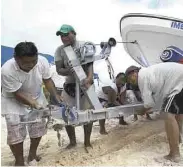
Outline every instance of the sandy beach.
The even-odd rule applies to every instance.
[[[44,136],[39,146],[38,153],[42,158],[40,162],[38,162],[38,166],[55,166],[90,165],[132,165],[145,166],[149,165],[162,166],[183,166],[182,160],[179,164],[168,161],[159,162],[155,161],[155,158],[161,157],[168,153],[168,145],[166,137],[164,130],[164,122],[156,113],[152,114],[153,120],[149,121],[142,117],[141,116],[137,122],[132,122],[132,117],[126,118],[126,119],[129,124],[128,126],[124,126],[118,125],[118,119],[111,119],[106,121],[106,126],[109,133],[108,135],[99,135],[99,129],[98,122],[94,123],[92,135],[91,139],[93,147],[94,148],[89,150],[89,153],[86,152],[83,146],[83,126],[76,127],[77,145],[74,149],[66,150],[65,148],[68,143],[67,135],[64,128],[61,132],[62,144],[61,148],[58,145],[58,141],[56,136],[56,132],[52,129],[49,129],[47,135]],[[14,165],[14,158],[9,148],[6,143],[6,126],[4,118],[1,118],[2,127],[1,134],[1,165],[3,166]],[[28,154],[29,146],[29,139],[28,136],[24,144],[24,152],[25,158]],[[181,147],[181,154],[183,157],[183,147],[179,146]]]

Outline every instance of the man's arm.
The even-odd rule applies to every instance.
[[[43,79],[44,84],[49,93],[54,97],[55,97],[55,100],[59,103],[60,103],[60,99],[58,95],[57,96],[57,92],[55,86],[55,85],[51,78],[47,79]]]
[[[93,70],[93,63],[89,63],[88,66],[89,64],[88,69],[87,78],[92,84],[93,80],[94,73]]]
[[[59,75],[65,76],[72,75],[72,73],[70,69],[65,67],[64,62],[64,58],[65,52],[63,51],[63,47],[61,47],[63,46],[59,47],[56,49],[54,57],[55,59],[56,70]]]
[[[62,60],[58,61],[55,61],[56,69],[57,73],[60,75],[64,76],[73,75],[70,69],[69,68],[65,68]]]
[[[139,80],[139,87],[141,94],[142,100],[143,98],[144,108],[141,110],[145,113],[144,114],[151,110],[155,105],[155,102],[152,95],[153,95],[152,89],[151,88],[151,84],[149,79],[147,76],[145,77],[144,78]]]
[[[37,103],[35,99],[34,99],[30,96],[25,95],[22,91],[18,90],[15,92],[12,93],[15,95],[16,100],[23,104],[28,105],[34,108],[39,109],[42,107]]]
[[[124,90],[120,95],[120,99],[119,99],[121,104],[124,105],[125,104],[126,94],[126,90]]]
[[[88,69],[86,74],[87,76],[87,78],[83,81],[85,82],[83,82],[86,88],[89,88],[93,83],[93,74],[94,76],[93,69],[93,63],[89,63],[88,65]]]
[[[121,105],[119,101],[117,101],[117,95],[115,90],[110,86],[104,86],[106,87],[102,87],[102,90],[104,94],[107,94],[108,98],[108,103],[111,103],[116,105],[119,106]]]
[[[102,90],[104,94],[108,94],[109,92],[113,91],[113,88],[110,86],[105,86],[101,88],[103,89]]]

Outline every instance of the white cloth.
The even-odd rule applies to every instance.
[[[13,92],[17,92],[15,91],[20,90],[23,92],[28,96],[31,96],[32,98],[37,100],[40,104],[44,106],[47,105],[47,102],[41,88],[42,86],[42,79],[47,79],[51,78],[50,70],[48,61],[44,57],[40,56],[38,56],[38,61],[34,68],[29,72],[27,73],[21,70],[14,59],[15,58],[13,58],[9,60],[2,66],[1,73],[2,94],[1,105],[1,113],[4,114],[16,114],[23,115],[27,113],[26,107],[15,99]]]
[[[57,66],[53,65],[50,67],[51,77],[55,85],[55,87],[59,88],[63,88],[63,85],[65,81],[65,77],[61,76],[62,75],[58,75],[58,73],[56,71],[56,67]]]
[[[126,95],[125,102],[126,102],[130,104],[134,104],[139,102],[138,101],[133,90],[128,90],[126,91]]]
[[[162,105],[164,100],[167,98],[179,93],[183,88],[183,65],[181,64],[170,62],[166,62],[168,63],[160,63],[140,70],[138,76],[138,83],[144,103],[144,107],[146,108],[155,107],[155,105],[163,106]]]

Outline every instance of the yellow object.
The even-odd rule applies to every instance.
[[[48,102],[50,102],[50,94],[46,88],[44,84],[42,84],[42,90]]]

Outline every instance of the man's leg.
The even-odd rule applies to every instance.
[[[179,142],[179,127],[177,121],[175,117],[175,114],[170,113],[166,112],[165,115],[165,128],[169,144],[170,149],[170,153],[166,156],[164,157],[167,159],[175,162],[179,162],[180,160]]]
[[[90,144],[90,139],[92,131],[93,122],[89,123],[85,125],[84,126],[84,146],[87,147],[92,147],[91,142]]]
[[[179,127],[179,143],[182,143],[183,138],[182,140],[183,136],[183,114],[178,114],[180,115],[176,115],[175,117]]]
[[[136,114],[134,114],[133,122],[134,120],[134,122],[138,120],[138,115]]]
[[[70,144],[65,148],[69,149],[76,146],[76,142],[75,129],[73,126],[67,125],[69,126],[65,126],[66,131],[70,141]]]
[[[9,146],[15,158],[15,166],[24,166],[25,164],[24,163],[23,148],[23,142],[20,143],[11,145],[9,145]]]
[[[20,124],[20,115],[8,114],[10,115],[5,115],[6,122],[7,126],[7,142],[15,158],[15,166],[24,166],[23,146],[23,142],[26,136],[26,126],[22,124]]]
[[[99,120],[100,130],[100,134],[108,134],[105,128],[105,119],[101,119],[103,120]]]
[[[124,116],[123,116],[119,118],[119,124],[122,125],[128,125],[128,123],[124,120]]]
[[[30,147],[28,159],[28,162],[33,161],[35,158],[36,161],[40,161],[41,158],[38,156],[37,155],[37,149],[41,139],[41,137],[37,137],[39,138],[30,138],[31,142],[30,140]]]
[[[28,125],[28,130],[30,138],[30,148],[28,158],[28,162],[30,162],[34,160],[39,161],[40,161],[41,157],[40,158],[37,154],[37,149],[41,140],[42,136],[43,136],[47,133],[46,124],[46,120],[44,119],[42,119],[42,122],[35,123],[31,124]]]
[[[108,134],[105,128],[105,119],[101,119],[103,120],[99,120],[100,129],[99,133],[100,131],[100,134],[104,135]],[[102,107],[107,107],[107,101],[103,101],[100,99],[99,98],[100,103],[104,106]]]
[[[92,131],[93,122],[91,122],[83,126],[84,130],[84,145],[87,152],[88,152],[87,147],[92,147],[90,140],[91,135]],[[90,104],[88,100],[84,95],[81,99],[81,110],[91,109],[93,108]]]
[[[69,149],[74,147],[75,145],[76,147],[76,141],[75,128],[73,126],[67,125],[69,126],[65,126],[66,131],[70,141],[70,144],[65,148]],[[71,107],[75,106],[76,101],[75,98],[74,98],[67,94],[65,90],[62,91],[63,102],[66,104]]]

